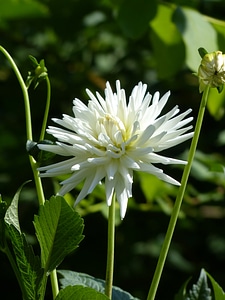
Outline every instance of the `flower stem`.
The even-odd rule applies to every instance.
[[[7,51],[0,45],[0,50],[5,56],[9,62],[17,78],[21,88],[23,94],[25,110],[26,130],[27,140],[33,141],[32,130],[32,125],[31,116],[30,103],[29,98],[28,89],[22,77],[22,76],[13,59]],[[36,188],[38,199],[39,201],[39,205],[44,205],[45,201],[45,198],[41,181],[38,170],[37,171],[38,164],[33,157],[29,155],[30,164],[32,169]],[[42,127],[40,138],[43,139],[45,131],[50,103],[50,98],[51,94],[50,89],[50,82],[47,76],[47,96],[45,112]],[[57,294],[59,290],[57,278],[56,274],[56,270],[53,270],[50,277],[51,278],[51,282],[53,295],[53,299],[55,299]],[[13,271],[16,271],[15,267]],[[18,281],[19,279],[17,275]],[[10,260],[10,256],[9,257]]]
[[[47,122],[48,118],[50,104],[51,94],[51,90],[50,81],[48,77],[49,76],[46,76],[47,92],[46,104],[44,116],[42,126],[40,137],[39,139],[40,141],[44,139],[46,127]]]
[[[208,97],[209,90],[209,86],[207,86],[204,91],[202,97],[197,119],[194,134],[190,148],[188,156],[188,161],[184,169],[183,175],[181,181],[181,185],[178,192],[177,196],[171,216],[167,231],[162,247],[156,268],[147,298],[147,300],[154,300],[157,290],[166,259],[174,231],[179,214],[188,179],[194,157],[201,129],[203,119]]]
[[[111,300],[112,296],[113,274],[114,266],[114,254],[115,234],[115,195],[114,193],[111,205],[109,206],[108,225],[108,240],[107,257],[106,276],[105,291],[105,295],[109,297]]]
[[[0,45],[0,50],[5,56],[11,65],[14,72],[17,78],[22,90],[24,100],[25,110],[26,125],[27,139],[32,141],[32,126],[30,109],[30,105],[28,91],[23,79],[14,61],[8,52],[1,46]]]

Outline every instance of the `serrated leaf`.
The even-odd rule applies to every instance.
[[[73,299],[80,300],[105,300],[109,299],[107,296],[101,293],[100,293],[93,289],[87,287],[81,286],[69,286],[64,289],[60,290],[59,294],[57,295],[56,300],[69,300]]]
[[[178,7],[175,11],[173,16],[173,20],[181,34],[186,47],[186,64],[192,71],[196,72],[200,63],[201,59],[197,50],[200,48],[205,48],[209,53],[218,50],[217,34],[216,31],[210,23],[204,17],[201,13],[192,9],[184,7]]]
[[[22,290],[26,292],[26,294],[23,293],[23,300],[34,300],[39,299],[39,290],[41,281],[43,274],[43,269],[41,269],[41,265],[39,257],[35,256],[32,248],[27,242],[24,234],[19,232],[13,225],[6,224],[7,228],[13,248],[16,260],[22,283],[24,287]]]
[[[225,300],[225,294],[223,290],[210,274],[206,272],[207,275],[211,282],[213,289],[214,295],[214,299],[217,300]]]
[[[121,5],[119,9],[118,16],[118,22],[125,35],[126,35],[131,38],[137,38],[144,34],[147,30],[149,25],[148,25],[155,15],[157,10],[157,4],[155,0],[138,0],[140,1],[134,0],[124,0]]]
[[[18,189],[10,205],[5,214],[5,215],[4,219],[7,224],[12,225],[21,233],[19,222],[18,213],[18,203],[20,194],[23,187],[28,181],[27,181]]]
[[[212,300],[211,291],[211,290],[208,286],[207,277],[206,272],[202,269],[198,280],[196,284],[193,284],[192,288],[189,291],[185,300]]]
[[[50,272],[56,268],[68,254],[75,250],[80,242],[83,238],[82,234],[84,225],[83,224],[83,220],[76,211],[73,210],[67,203],[63,197],[59,196],[53,196],[50,200],[45,202],[44,206],[41,206],[40,209],[39,216],[35,216],[34,223],[35,228],[37,237],[40,244],[41,250],[41,255],[42,265],[46,272]]]
[[[105,289],[105,281],[101,279],[97,278],[94,277],[84,273],[80,273],[68,270],[58,270],[58,273],[64,277],[60,279],[60,282],[63,288],[67,287],[68,286],[75,286],[80,285],[94,289],[100,293],[104,293]],[[139,299],[132,296],[132,295],[125,291],[124,291],[118,287],[114,286],[113,285],[112,296],[112,300],[137,300]]]

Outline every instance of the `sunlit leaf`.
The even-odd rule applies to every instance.
[[[35,220],[34,223],[38,240],[40,244],[41,249],[41,253],[42,265],[46,272],[50,272],[56,268],[68,254],[75,250],[80,242],[83,238],[82,231],[83,233],[83,221],[77,212],[72,209],[66,202],[63,197],[58,196],[54,197],[53,195],[50,200],[45,202],[44,206],[41,206],[39,216],[35,216]]]
[[[225,103],[225,89],[220,93],[218,93],[217,89],[213,88],[211,88],[209,92],[209,95],[207,103],[207,107],[210,113],[216,120],[220,120],[224,115]]]
[[[94,277],[87,274],[75,272],[67,270],[59,270],[58,273],[64,277],[60,279],[61,284],[62,284],[63,289],[64,288],[71,285],[74,286],[78,286],[80,285],[94,289],[100,293],[104,293],[105,287],[105,281]],[[114,286],[113,288],[112,295],[112,300],[138,300],[138,298],[133,297],[133,296],[119,288]]]
[[[212,52],[218,50],[217,35],[215,30],[211,24],[207,21],[201,13],[192,9],[188,8],[184,8],[178,7],[174,13],[173,20],[181,34],[182,35],[186,50],[186,64],[191,70],[196,72],[200,63],[201,59],[197,50],[201,47],[205,49],[209,52]]]
[[[105,300],[109,299],[107,296],[94,290],[94,289],[82,286],[68,286],[64,289],[60,290],[59,294],[57,295],[56,300],[69,300],[73,299],[80,300]]]
[[[171,20],[174,10],[174,8],[163,4],[159,4],[156,17],[150,22],[151,31],[150,33],[151,41],[156,59],[157,60],[156,67],[158,72],[158,76],[162,78],[166,78],[171,76],[175,74],[180,69],[184,62],[185,56],[185,50],[183,42],[180,34],[174,23]]]

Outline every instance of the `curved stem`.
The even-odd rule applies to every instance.
[[[109,205],[108,225],[108,242],[107,257],[106,276],[105,291],[105,295],[109,297],[111,300],[112,296],[113,274],[114,270],[114,257],[115,237],[115,193],[113,196],[112,202],[110,207]]]
[[[179,214],[188,179],[194,157],[201,129],[203,119],[209,91],[209,87],[207,86],[203,93],[199,110],[194,133],[188,157],[188,161],[186,166],[185,166],[182,178],[181,183],[174,206],[171,216],[166,235],[164,241],[156,268],[147,298],[147,300],[154,300],[157,290],[166,259],[169,249],[173,234]]]
[[[5,56],[10,63],[13,70],[17,78],[21,88],[23,94],[25,110],[26,128],[26,132],[27,140],[33,141],[32,131],[32,127],[31,114],[29,97],[28,90],[20,73],[14,61],[8,52],[0,45],[0,50]],[[32,169],[33,174],[37,193],[38,197],[39,205],[44,205],[45,201],[45,198],[41,181],[38,170],[37,171],[38,164],[33,157],[29,155],[30,164]],[[47,76],[47,96],[45,112],[42,127],[40,139],[43,139],[45,131],[50,103],[51,92],[49,80]],[[53,294],[53,298],[54,300],[59,290],[57,278],[56,274],[56,270],[53,270],[51,274],[51,282]],[[13,267],[15,273],[20,284],[20,279],[18,275],[18,271],[13,264],[12,258],[8,252],[8,257]],[[44,293],[43,296],[44,298]]]
[[[14,61],[8,52],[1,46],[0,45],[0,50],[5,56],[10,63],[15,74],[21,87],[23,95],[25,108],[26,127],[27,139],[32,141],[32,126],[30,109],[30,105],[28,91],[23,79]]]
[[[39,139],[40,141],[44,139],[45,133],[48,117],[50,104],[51,94],[51,90],[50,81],[47,75],[46,79],[47,89],[47,93],[46,104],[44,116],[42,126],[40,137]]]

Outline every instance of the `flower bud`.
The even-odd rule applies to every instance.
[[[201,63],[198,70],[199,84],[199,89],[200,93],[203,92],[207,85],[208,86],[213,88],[217,88],[219,92],[221,92],[224,84],[225,84],[225,55],[220,51],[216,51],[214,52],[205,54],[202,59]]]

